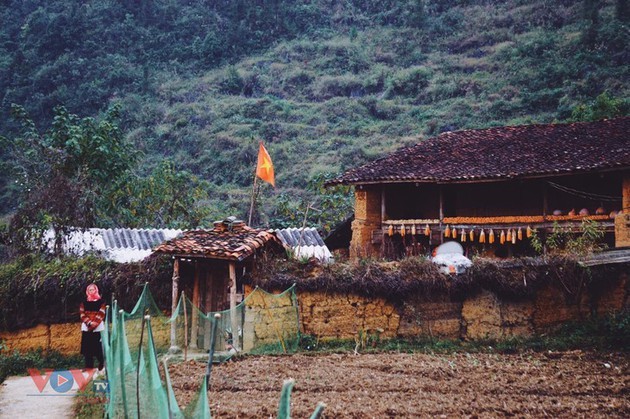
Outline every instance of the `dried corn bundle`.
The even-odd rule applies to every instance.
[[[517,236],[515,232],[512,232],[511,239],[512,244],[516,244],[517,238]]]
[[[412,224],[411,229],[411,234],[415,236],[416,234],[416,228],[415,224]]]
[[[391,238],[393,235],[393,225],[390,225],[388,229],[388,234]]]
[[[400,233],[402,237],[404,237],[406,233],[406,228],[404,224],[402,224],[400,228]]]
[[[506,236],[505,231],[502,230],[500,234],[500,244],[504,244],[506,240]]]
[[[485,243],[486,239],[485,233],[483,229],[482,229],[479,236],[479,242],[481,243]]]
[[[445,230],[444,232],[444,236],[446,237],[450,237],[451,231],[450,226],[447,225]]]
[[[526,236],[527,238],[531,238],[533,234],[533,232],[530,226],[528,226],[526,230]]]
[[[517,236],[518,240],[522,240],[523,238],[522,228],[519,227],[517,234]]]
[[[424,233],[426,237],[431,235],[431,230],[428,224],[426,224]]]
[[[490,244],[494,243],[495,241],[495,236],[493,230],[494,229],[490,229],[489,236],[489,240],[488,240]]]
[[[469,233],[469,238],[471,242],[474,241],[475,236],[474,231],[474,229],[471,229]]]
[[[461,240],[462,242],[466,242],[467,237],[466,233],[464,229],[462,229],[461,236]]]
[[[506,241],[511,242],[512,240],[512,230],[510,229],[507,230]]]
[[[457,230],[458,229],[454,228],[452,230],[452,235],[451,237],[455,239],[457,239]]]

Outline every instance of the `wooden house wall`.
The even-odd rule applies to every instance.
[[[573,208],[577,213],[584,207],[593,215],[598,207],[603,206],[607,213],[613,210],[620,210],[621,202],[608,202],[585,198],[559,190],[547,184],[547,180],[576,190],[610,196],[621,197],[622,177],[620,173],[603,173],[605,174],[574,176],[561,176],[549,179],[536,179],[494,182],[437,185],[433,184],[394,184],[385,186],[385,219],[391,220],[404,219],[439,219],[440,189],[443,197],[443,216],[448,217],[457,217],[526,216],[541,215],[545,212],[550,215],[556,209],[560,209],[565,215]],[[546,209],[544,196],[547,193]]]
[[[510,182],[492,182],[473,184],[445,185],[443,194],[444,198],[444,217],[452,217],[473,216],[477,217],[498,216],[533,215],[541,214],[543,206],[543,196],[541,183],[537,181],[512,181]]]
[[[565,192],[559,190],[551,186],[548,186],[548,211],[550,214],[557,209],[562,210],[563,214],[567,214],[571,209],[575,209],[577,213],[583,208],[589,209],[590,214],[595,214],[596,209],[601,205],[606,209],[607,213],[613,210],[619,211],[621,208],[622,184],[622,173],[603,173],[601,174],[591,175],[559,177],[550,180],[550,181],[576,190],[603,195],[618,197],[620,201],[616,202],[597,201],[593,199],[589,199]]]
[[[413,184],[394,184],[385,186],[386,219],[439,219],[439,189],[438,185],[424,184],[417,186]]]

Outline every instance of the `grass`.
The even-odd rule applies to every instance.
[[[83,357],[79,355],[74,355],[68,356],[55,351],[45,352],[42,348],[22,353],[16,351],[12,352],[0,351],[0,383],[4,381],[7,377],[14,375],[26,375],[29,368],[42,370],[46,368],[51,368],[57,370],[62,370],[83,367]]]
[[[526,351],[561,351],[574,350],[613,351],[630,352],[630,311],[598,318],[577,322],[567,323],[550,333],[526,337],[509,337],[502,339],[486,339],[470,341],[447,339],[438,339],[427,337],[408,339],[397,338],[393,339],[381,340],[376,336],[369,335],[364,341],[363,345],[358,345],[357,340],[344,339],[320,340],[310,335],[301,336],[300,351],[313,354],[354,352],[355,350],[361,353],[378,353],[397,352],[441,354],[458,353],[473,353],[477,352],[488,353],[518,353]]]
[[[105,396],[94,391],[93,386],[89,385],[82,390],[78,392],[74,400],[73,409],[73,414],[76,419],[99,419],[103,418],[107,400]]]

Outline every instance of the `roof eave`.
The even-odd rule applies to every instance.
[[[600,169],[597,168],[588,170],[573,170],[561,172],[554,172],[538,173],[515,175],[507,175],[492,177],[458,178],[450,179],[441,179],[441,180],[421,178],[395,179],[345,181],[336,183],[351,186],[389,184],[412,183],[437,184],[474,183],[499,182],[511,180],[530,179],[537,179],[550,177],[569,176],[579,174],[617,172],[621,172],[630,170],[630,166],[619,166]]]

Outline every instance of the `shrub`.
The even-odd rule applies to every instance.
[[[84,290],[88,283],[95,282],[99,287],[102,295],[108,302],[113,294],[122,308],[131,309],[142,291],[142,287],[146,282],[150,283],[152,292],[159,306],[165,308],[170,307],[171,289],[170,285],[171,269],[168,258],[155,255],[137,263],[120,264],[95,257],[78,258],[70,257],[48,260],[32,256],[26,256],[0,266],[0,328],[6,330],[25,328],[31,327],[39,323],[60,323],[77,319],[79,303],[84,300]]]
[[[316,80],[312,85],[313,96],[318,99],[329,99],[333,97],[340,96],[350,97],[363,95],[363,91],[362,84],[358,77],[348,74],[338,76],[324,76]]]
[[[431,76],[431,72],[427,67],[417,66],[401,70],[396,73],[390,78],[389,83],[390,88],[395,94],[405,96],[416,96],[428,86]]]

